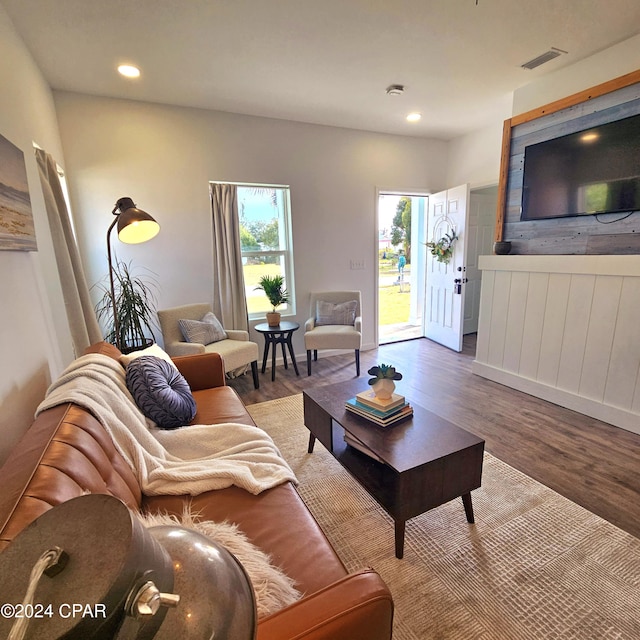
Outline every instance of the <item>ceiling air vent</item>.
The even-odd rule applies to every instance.
[[[525,63],[520,66],[525,69],[531,70],[561,55],[568,52],[554,47],[553,47],[550,50]]]

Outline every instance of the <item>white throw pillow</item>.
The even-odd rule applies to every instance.
[[[316,316],[315,325],[353,325],[355,321],[355,317],[357,306],[356,300],[335,304],[329,302],[318,300],[316,303]]]
[[[119,361],[125,368],[135,359],[142,356],[154,356],[167,361],[175,367],[174,363],[170,356],[160,347],[156,344],[154,344],[149,347],[142,350],[132,352],[128,354],[124,354],[120,356]]]
[[[197,343],[205,345],[223,340],[228,337],[221,323],[212,312],[207,312],[201,321],[185,319],[178,320],[178,324],[185,340],[192,343]]]

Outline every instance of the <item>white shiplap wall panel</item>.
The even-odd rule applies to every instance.
[[[479,265],[483,273],[477,348],[473,371],[490,379],[640,434],[640,256],[481,256]]]
[[[564,338],[561,350],[557,383],[558,388],[577,394],[579,390],[584,358],[584,353],[588,330],[596,276],[580,274],[571,274],[571,283],[568,296]]]
[[[506,329],[505,344],[503,360],[503,369],[516,373],[520,370],[520,358],[524,336],[524,328],[529,282],[529,272],[513,272],[511,275],[511,283],[508,322]]]
[[[509,303],[511,280],[511,274],[507,272],[496,272],[493,294],[492,315],[491,330],[489,344],[488,362],[494,366],[501,367],[503,362],[506,330],[508,321]]]
[[[482,342],[478,339],[476,350],[476,358],[483,362],[488,362],[490,330],[492,325],[492,319],[493,297],[495,286],[495,271],[485,271],[482,276],[481,295],[479,313],[478,336],[487,337]]]
[[[537,380],[545,384],[556,386],[558,377],[560,360],[565,331],[567,310],[567,303],[571,280],[571,276],[567,274],[550,274],[549,283],[545,308],[544,322],[540,350],[540,358],[538,366]]]
[[[640,364],[638,370],[635,389],[631,408],[631,412],[639,416],[638,421],[640,425]]]
[[[633,408],[634,398],[638,384],[640,355],[640,315],[638,311],[638,301],[640,301],[640,278],[623,278],[619,308],[611,352],[611,359],[606,383],[604,399],[604,403],[630,410]]]
[[[523,335],[524,335],[520,358],[519,376],[536,380],[540,355],[540,348],[542,336],[549,279],[549,273],[531,273],[529,278]]]
[[[579,395],[601,402],[604,400],[604,392],[611,359],[611,351],[618,312],[623,278],[611,276],[598,276],[596,279],[585,348],[585,354],[579,391]]]

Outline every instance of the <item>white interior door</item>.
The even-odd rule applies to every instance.
[[[478,260],[480,255],[491,255],[494,240],[497,200],[497,188],[491,187],[482,189],[470,191],[466,229],[467,240],[466,245],[466,276],[468,280],[464,287],[466,289],[465,294],[463,334],[474,333],[478,331],[482,272],[478,269]]]
[[[448,265],[438,261],[431,254],[427,252],[427,267],[424,324],[426,337],[458,352],[462,349],[466,262],[466,229],[469,194],[469,185],[465,184],[430,196],[427,230],[427,242],[437,241],[447,233],[454,231],[458,238],[454,246],[453,255]]]

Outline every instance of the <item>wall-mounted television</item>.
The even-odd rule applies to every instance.
[[[627,212],[640,210],[640,114],[525,147],[521,220],[533,220],[604,213]]]

